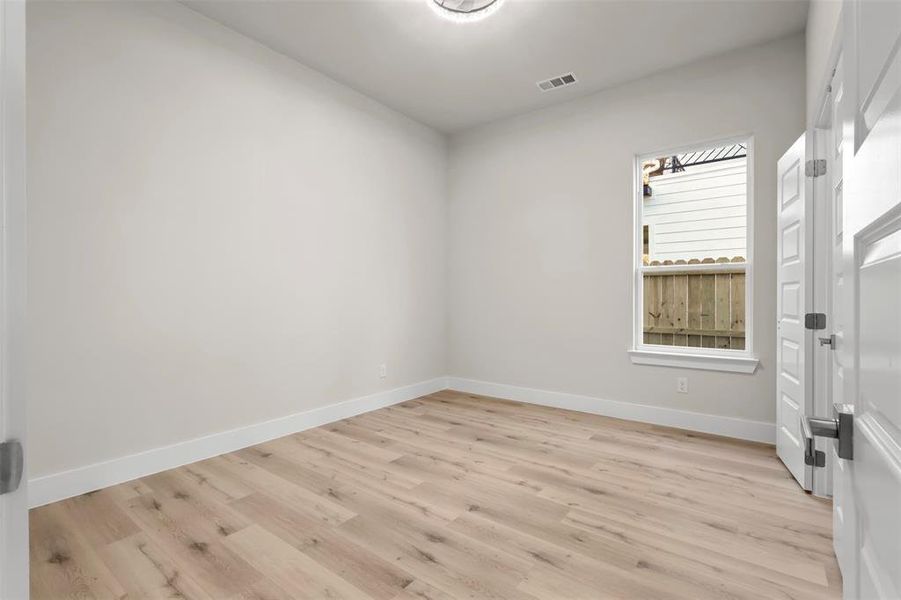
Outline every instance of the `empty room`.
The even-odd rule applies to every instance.
[[[534,600],[901,599],[901,0],[0,0],[0,599],[405,600],[510,599]]]

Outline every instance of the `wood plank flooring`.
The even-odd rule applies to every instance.
[[[831,544],[831,504],[802,493],[776,458],[773,447],[660,427],[446,391],[253,447],[32,510],[31,585],[33,599],[90,598],[176,598],[264,600],[308,598],[393,600],[479,598],[565,599],[840,598],[841,583]]]

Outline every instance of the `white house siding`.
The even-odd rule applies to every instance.
[[[684,172],[670,173],[650,178],[653,196],[644,198],[643,223],[650,226],[649,260],[665,260],[746,257],[747,191],[747,158],[740,158],[714,163],[686,167]]]

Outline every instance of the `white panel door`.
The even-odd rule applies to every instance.
[[[806,190],[807,182],[804,171],[806,138],[803,134],[777,163],[778,232],[777,243],[777,454],[805,491],[811,489],[812,478],[811,467],[804,462],[804,442],[801,431],[800,420],[802,416],[810,414],[808,348],[811,339],[809,330],[805,329],[804,319],[810,303],[810,270],[808,266],[812,236],[806,218],[811,212],[808,204],[812,195]]]
[[[24,367],[22,363],[25,272],[25,134],[24,114],[25,88],[25,0],[0,0],[0,143],[0,216],[2,223],[0,230],[0,441],[17,439],[24,444],[26,419],[23,389]],[[28,598],[28,544],[27,487],[24,482],[15,492],[0,495],[0,599]]]
[[[844,306],[850,308],[843,339],[845,359],[844,401],[854,405],[853,460],[836,459],[834,511],[842,513],[841,531],[837,530],[836,551],[843,576],[846,599],[901,599],[901,2],[866,2],[846,2],[843,13],[845,21],[843,41],[846,102],[844,116],[844,181],[843,270],[847,292]]]

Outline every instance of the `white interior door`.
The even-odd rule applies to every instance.
[[[833,506],[836,513],[836,552],[843,575],[846,598],[895,599],[901,597],[901,376],[901,2],[848,1],[844,6],[843,65],[845,75],[844,132],[843,267],[845,291],[842,308],[848,310],[839,352],[844,374],[842,378],[844,401],[854,405],[853,460],[836,459]]]
[[[23,364],[25,265],[25,78],[25,0],[0,0],[0,142],[0,251],[0,441],[18,440],[24,445],[25,438],[26,408],[23,390],[24,369]],[[28,538],[27,487],[24,482],[17,490],[0,495],[0,599],[28,598]]]
[[[811,337],[805,326],[805,313],[809,312],[811,283],[809,264],[812,236],[806,217],[811,214],[809,203],[811,198],[805,173],[806,136],[802,135],[777,163],[778,234],[777,243],[777,454],[804,489],[810,490],[812,481],[811,467],[805,464],[803,439],[800,424],[801,416],[810,414],[808,349]]]

